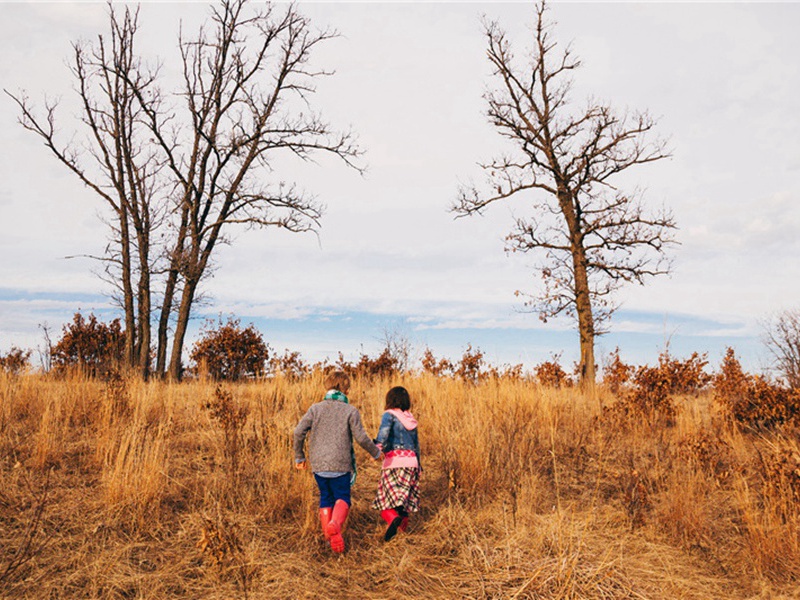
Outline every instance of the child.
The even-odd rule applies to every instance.
[[[319,514],[323,533],[330,543],[331,549],[337,553],[342,553],[346,547],[341,533],[348,515],[351,502],[350,488],[355,478],[356,468],[352,442],[353,438],[377,461],[382,455],[381,450],[373,443],[363,427],[358,409],[350,405],[346,396],[350,386],[350,379],[343,371],[334,371],[327,377],[325,383],[328,389],[324,400],[311,406],[294,430],[295,468],[303,470],[308,469],[302,444],[310,430],[309,456],[314,476],[320,492]]]
[[[421,469],[417,422],[409,410],[411,405],[409,394],[405,388],[397,386],[390,389],[386,396],[385,409],[375,443],[385,454],[378,491],[372,507],[380,511],[381,517],[388,523],[384,537],[385,541],[391,540],[399,530],[406,531],[409,513],[419,511],[419,480]]]

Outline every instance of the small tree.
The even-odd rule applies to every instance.
[[[463,186],[453,209],[460,217],[482,212],[489,204],[518,196],[526,196],[532,209],[529,218],[519,217],[507,239],[509,251],[537,252],[542,259],[538,267],[544,288],[527,303],[544,320],[563,314],[577,319],[580,342],[580,383],[595,385],[594,337],[601,331],[601,324],[616,309],[611,296],[625,282],[643,283],[645,278],[668,272],[669,264],[664,257],[664,247],[672,241],[671,231],[676,225],[668,211],[648,215],[637,192],[625,193],[613,184],[618,174],[632,167],[666,158],[665,143],[645,141],[656,122],[645,113],[624,114],[601,102],[591,101],[581,109],[570,99],[571,75],[581,64],[568,48],[559,52],[545,17],[545,0],[536,4],[533,49],[524,62],[517,62],[505,32],[494,22],[486,22],[487,55],[493,67],[496,87],[487,91],[488,117],[499,133],[513,144],[515,152],[481,165],[487,176],[486,186]]]
[[[215,329],[212,321],[208,321],[201,337],[194,345],[191,354],[191,358],[201,370],[205,369],[210,376],[216,380],[236,381],[245,378],[262,376],[269,357],[269,347],[263,340],[261,333],[252,324],[245,328],[241,328],[239,320],[232,317],[225,323],[219,321]]]
[[[119,319],[115,319],[109,323],[100,322],[94,314],[90,314],[88,318],[84,318],[80,312],[76,312],[71,323],[64,325],[61,338],[52,349],[52,364],[56,372],[62,373],[71,369],[77,369],[92,377],[102,374],[113,368],[125,363],[125,335]]]

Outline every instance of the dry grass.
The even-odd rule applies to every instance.
[[[616,400],[607,390],[589,400],[574,389],[550,389],[522,379],[489,379],[476,385],[430,375],[405,375],[379,381],[355,380],[350,396],[371,432],[376,430],[386,389],[398,383],[409,388],[420,423],[423,448],[423,507],[405,534],[384,545],[378,517],[369,507],[378,475],[377,467],[358,449],[359,469],[344,556],[333,556],[317,531],[313,478],[292,468],[291,432],[302,412],[324,392],[319,373],[298,382],[283,378],[229,387],[200,382],[178,385],[113,378],[104,383],[81,379],[53,380],[36,375],[0,376],[0,597],[5,598],[442,598],[800,598],[800,437],[796,428],[746,433],[719,418],[708,394],[676,398],[677,413],[668,420],[601,409]]]

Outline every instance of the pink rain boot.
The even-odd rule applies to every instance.
[[[385,509],[387,510],[382,510],[380,514],[384,521],[386,521],[388,525],[383,539],[388,542],[396,535],[397,531],[401,524],[403,519],[402,518],[395,509]]]
[[[325,507],[319,509],[319,515],[321,527],[326,540],[330,540],[330,536],[327,532],[327,529],[332,516],[332,507]]]
[[[345,549],[345,543],[341,534],[349,512],[349,506],[344,500],[337,500],[333,508],[331,518],[326,528],[326,535],[329,536],[331,549],[336,553],[342,553]]]

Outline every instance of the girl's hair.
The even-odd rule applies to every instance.
[[[351,381],[349,376],[342,371],[338,370],[332,372],[326,377],[325,382],[327,389],[334,389],[339,391],[345,393],[349,390]]]
[[[385,409],[392,409],[409,410],[411,405],[409,393],[404,387],[397,386],[392,388],[388,392],[387,391]]]

